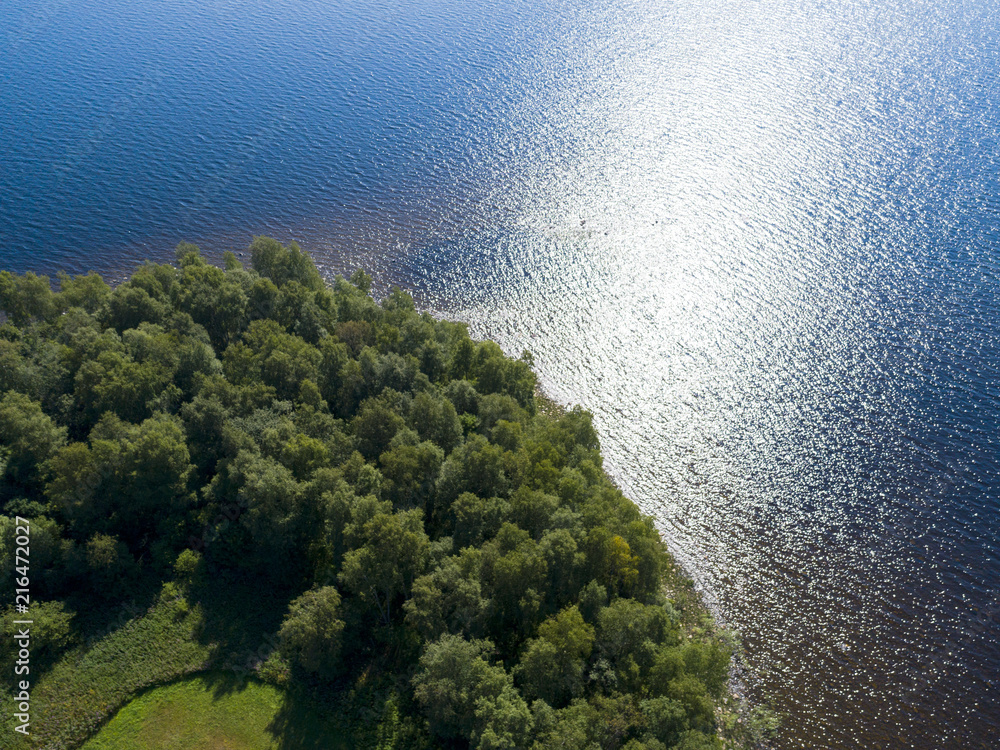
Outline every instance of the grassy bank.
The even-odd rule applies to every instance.
[[[4,748],[45,748],[49,750],[62,750],[77,747],[123,705],[143,689],[204,669],[211,662],[214,648],[199,641],[197,635],[202,625],[202,613],[199,607],[192,608],[182,599],[167,596],[159,600],[148,610],[97,640],[89,647],[82,645],[64,655],[38,682],[32,690],[32,721],[30,738],[25,738],[13,731],[12,712],[8,704],[4,709],[5,724],[0,744]]]
[[[84,744],[82,750],[220,750],[307,750],[315,748],[346,750],[352,746],[338,736],[337,731],[323,722],[317,713],[299,705],[280,689],[255,681],[235,680],[231,673],[210,673],[147,691],[131,702],[92,738]]]

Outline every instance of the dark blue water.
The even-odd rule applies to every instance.
[[[1000,746],[1000,438],[1000,86],[1000,13],[992,3],[819,0],[492,3],[248,2],[0,2],[0,260],[10,270],[126,273],[141,259],[169,260],[178,240],[194,241],[211,253],[244,248],[255,233],[299,240],[329,274],[365,265],[383,287],[401,282],[429,309],[463,320],[513,353],[531,349],[548,392],[593,410],[613,477],[657,523],[720,617],[742,635],[747,694],[770,699],[785,718],[779,745],[786,748],[991,748]]]

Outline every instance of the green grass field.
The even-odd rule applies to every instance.
[[[30,741],[13,732],[9,696],[4,696],[3,734],[0,738],[0,749],[37,747],[42,748],[75,748],[129,700],[145,688],[203,670],[211,663],[213,645],[199,642],[195,634],[203,624],[201,610],[177,599],[163,597],[138,617],[127,622],[86,648],[71,650],[39,679],[32,692],[33,718]]]
[[[295,706],[284,691],[272,686],[251,681],[238,685],[225,675],[207,674],[150,690],[129,703],[94,736],[82,746],[82,750],[257,750],[302,750],[316,748],[335,750],[348,747],[308,709]]]
[[[216,592],[208,598],[216,606],[209,614],[169,589],[132,619],[121,623],[112,617],[113,629],[90,644],[72,649],[43,673],[32,691],[31,737],[25,737],[13,731],[12,691],[0,697],[0,750],[66,750],[83,747],[87,750],[210,749],[335,750],[358,747],[423,748],[419,726],[400,719],[391,689],[384,680],[355,685],[340,693],[315,696],[243,678],[241,672],[225,668],[249,653],[248,644],[263,643],[261,633],[272,632],[276,623],[263,621],[239,596],[230,601]],[[266,611],[283,611],[285,607],[265,606]],[[241,612],[243,617],[227,616],[231,612]]]

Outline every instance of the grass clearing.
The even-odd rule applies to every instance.
[[[227,675],[211,673],[147,691],[131,702],[92,738],[82,746],[82,750],[227,750],[302,750],[314,748],[345,749],[349,746],[321,721],[316,713],[296,704],[288,694],[276,687],[253,681],[236,683]],[[288,735],[289,727],[294,727],[294,734]]]
[[[37,681],[32,690],[32,718],[30,739],[14,733],[8,695],[4,706],[5,716],[0,748],[44,748],[48,750],[61,750],[77,747],[127,701],[144,688],[205,669],[212,659],[213,647],[199,642],[197,635],[202,623],[202,611],[179,598],[163,597],[146,612],[99,640],[90,649],[79,648],[68,653]]]
[[[204,589],[197,603],[191,603],[174,584],[166,585],[154,603],[109,620],[107,632],[67,652],[32,684],[30,737],[14,732],[13,691],[0,696],[0,750],[45,750],[170,748],[232,750],[263,748],[281,750],[336,750],[359,747],[420,748],[419,742],[410,739],[411,723],[400,718],[389,685],[381,683],[323,692],[322,699],[299,689],[285,690],[248,678],[247,659],[267,655],[260,650],[269,643],[261,634],[274,631],[273,613],[286,609],[256,595],[256,603],[223,582],[217,587]],[[147,704],[162,691],[178,690],[181,700]],[[141,727],[136,741],[127,732],[129,727]],[[212,730],[200,737],[189,730],[205,727]]]

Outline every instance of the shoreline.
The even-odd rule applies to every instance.
[[[663,591],[678,612],[683,631],[687,636],[698,639],[723,641],[732,645],[732,658],[727,683],[726,698],[719,704],[720,724],[720,736],[740,742],[739,747],[766,747],[757,742],[751,745],[742,744],[743,739],[734,737],[724,727],[732,728],[745,723],[743,719],[755,710],[748,702],[742,676],[745,670],[737,640],[726,627],[722,615],[711,604],[711,597],[697,586],[696,580],[678,558],[661,527],[656,525],[669,560],[669,568],[664,574]],[[540,381],[536,380],[535,397],[539,412],[551,418],[566,414],[569,409],[547,394]],[[439,309],[430,308],[422,310],[417,311],[426,312],[436,319],[464,323],[460,318],[449,316]],[[384,280],[375,296],[379,300],[390,289],[397,286],[403,288],[399,280]],[[620,490],[622,485],[602,467],[603,473],[609,482]],[[631,498],[627,498],[638,510],[656,520],[655,515],[646,512]],[[245,259],[248,251],[242,251],[236,256]],[[112,282],[113,287],[125,279],[115,278]],[[334,280],[324,274],[324,281],[329,283]],[[732,717],[733,721],[726,721],[727,717]]]
[[[720,613],[707,602],[705,593],[678,559],[663,533],[658,526],[671,568],[664,573],[664,593],[680,616],[683,631],[690,638],[725,641],[732,644],[731,658],[726,697],[717,708],[720,737],[727,745],[742,750],[768,750],[773,746],[768,742],[769,736],[778,728],[778,719],[766,703],[755,704],[749,699],[744,678],[746,668],[739,636],[727,627]],[[539,412],[551,417],[557,417],[566,413],[569,407],[564,406],[547,394],[539,383],[534,391]],[[602,469],[608,481],[621,490],[620,484],[606,470]],[[642,509],[633,499],[627,498],[643,513]]]

